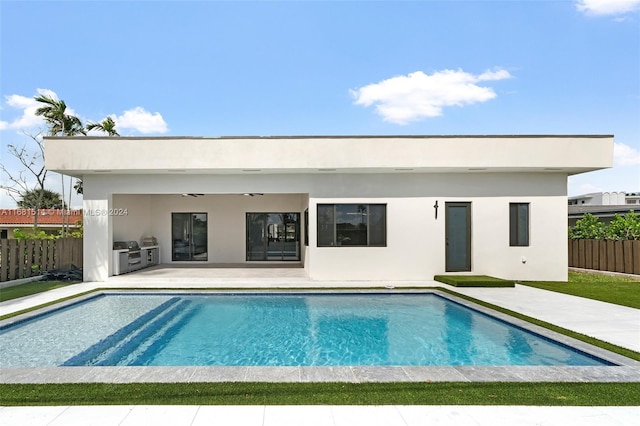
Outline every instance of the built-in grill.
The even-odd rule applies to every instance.
[[[139,269],[141,262],[141,250],[137,241],[115,241],[112,249],[118,253],[118,259],[114,267],[114,273],[117,275]]]

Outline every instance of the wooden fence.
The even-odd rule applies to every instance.
[[[569,240],[569,266],[573,267],[640,275],[640,240],[603,240],[577,239],[575,240]]]
[[[0,282],[40,275],[46,271],[69,268],[73,265],[82,268],[83,260],[83,246],[81,238],[61,238],[53,240],[26,240],[4,239],[0,240]]]

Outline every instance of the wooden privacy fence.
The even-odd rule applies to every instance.
[[[573,267],[597,270],[635,274],[640,275],[640,240],[604,240],[582,239],[577,239],[573,240],[569,240],[569,266]]]
[[[53,240],[26,240],[4,239],[0,240],[0,282],[40,275],[47,271],[69,268],[73,265],[83,267],[82,238],[61,238]]]

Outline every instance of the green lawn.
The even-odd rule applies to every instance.
[[[77,283],[78,282],[48,281],[35,281],[33,282],[27,283],[3,289],[0,290],[0,302],[31,295]]]
[[[366,383],[362,384],[346,383],[161,383],[119,384],[30,384],[26,385],[10,384],[0,385],[0,405],[8,406],[23,405],[247,405],[388,405],[396,404],[409,405],[520,405],[565,406],[640,406],[640,383],[468,383]]]
[[[597,300],[640,309],[640,281],[625,277],[609,276],[600,274],[577,272],[569,272],[569,282],[518,282],[521,284],[538,288]]]

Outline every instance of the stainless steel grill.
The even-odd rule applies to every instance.
[[[141,250],[137,241],[115,241],[113,245],[113,250],[117,250],[120,251],[119,261],[117,263],[117,270],[114,272],[119,275],[120,274],[132,271],[139,268],[141,263]],[[126,252],[122,251],[126,249]]]

